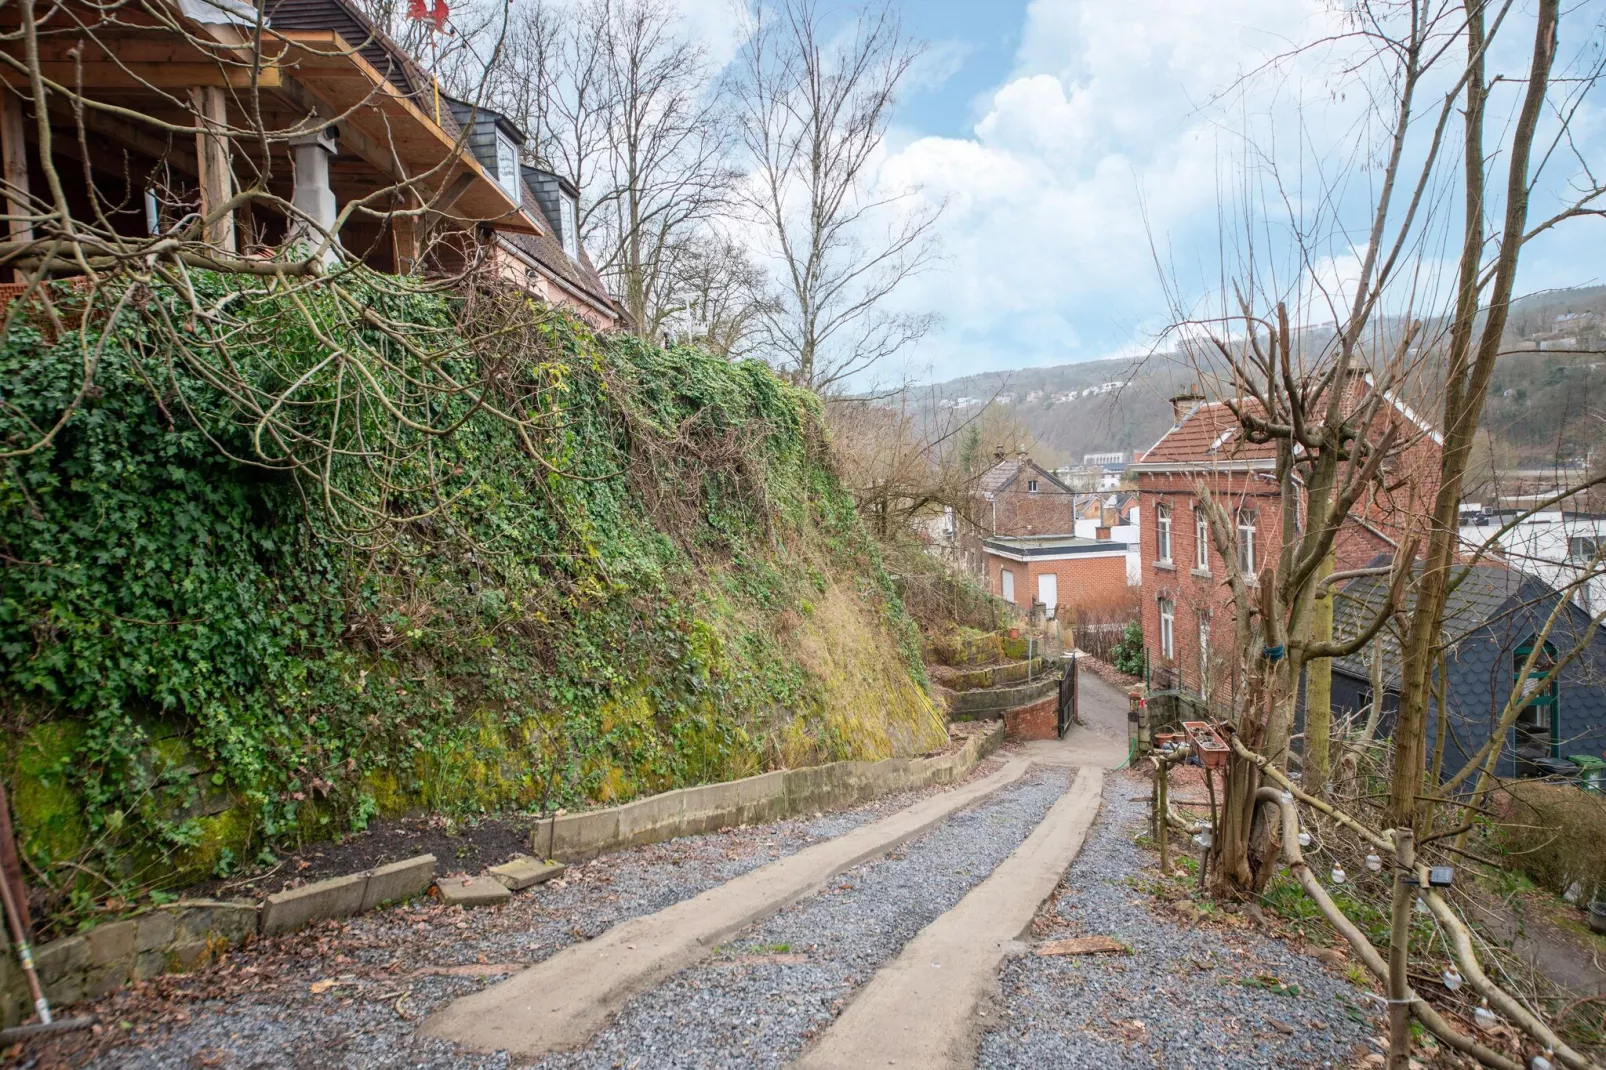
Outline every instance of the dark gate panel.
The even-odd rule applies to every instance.
[[[1074,657],[1065,658],[1065,668],[1060,683],[1057,716],[1057,736],[1063,739],[1069,728],[1077,719],[1078,679],[1078,659]]]

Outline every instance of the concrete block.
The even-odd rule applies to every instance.
[[[550,857],[570,861],[587,860],[618,845],[619,814],[615,808],[571,815],[565,815],[554,819],[552,829],[552,844]]]
[[[78,969],[56,977],[48,982],[41,979],[41,986],[46,997],[53,1007],[70,1005],[84,1000],[89,994],[89,975],[85,969]]]
[[[134,955],[137,924],[135,920],[125,920],[100,925],[84,935],[89,948],[91,966],[102,967],[121,962],[131,963]]]
[[[443,904],[467,907],[497,905],[506,902],[511,896],[510,890],[492,876],[457,876],[439,879],[437,884]]]
[[[436,858],[431,853],[376,867],[369,875],[362,900],[361,909],[367,911],[381,904],[404,901],[425,894],[434,881]]]
[[[175,930],[169,942],[218,939],[230,945],[238,944],[258,931],[259,909],[258,904],[238,901],[187,900],[168,908],[175,921]]]
[[[733,782],[702,785],[682,790],[683,819],[682,824],[682,835],[693,835],[725,828],[739,823],[739,791]]]
[[[629,846],[666,840],[681,835],[684,818],[684,794],[680,791],[671,791],[649,797],[618,807],[618,846]]]
[[[168,954],[165,948],[153,949],[138,952],[134,961],[133,975],[135,980],[144,980],[161,975],[167,971],[168,961]]]
[[[167,967],[174,972],[188,972],[205,965],[211,957],[211,946],[206,940],[191,940],[175,944],[169,949]]]
[[[144,952],[164,947],[172,942],[176,935],[176,921],[172,912],[166,909],[160,909],[144,915],[138,918],[135,946],[136,952]]]
[[[294,930],[317,921],[353,915],[361,910],[368,877],[367,872],[329,879],[271,895],[264,901],[260,921],[262,934],[270,936]]]
[[[87,974],[86,989],[89,998],[98,998],[120,989],[128,984],[133,978],[134,961],[132,957],[127,960],[94,969]]]
[[[533,855],[542,858],[552,857],[553,818],[544,818],[536,821],[531,830],[529,840],[529,846]]]
[[[787,813],[791,816],[802,816],[824,809],[822,804],[826,796],[826,783],[829,775],[826,771],[829,767],[818,766],[787,770],[784,778]]]
[[[34,963],[42,982],[48,983],[88,969],[92,962],[90,946],[85,936],[76,935],[49,942],[33,950]]]
[[[785,774],[781,770],[731,782],[736,791],[738,811],[735,824],[750,824],[764,822],[784,816],[785,804]]]
[[[527,856],[519,856],[507,863],[489,868],[486,872],[510,890],[521,890],[552,879],[566,871],[567,866],[556,862],[547,862]]]

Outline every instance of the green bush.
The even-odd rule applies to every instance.
[[[1112,651],[1112,663],[1117,670],[1132,676],[1142,676],[1145,670],[1146,659],[1141,625],[1136,621],[1131,621],[1125,627],[1121,640]]]

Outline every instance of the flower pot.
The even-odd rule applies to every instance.
[[[1590,929],[1596,933],[1606,934],[1606,898],[1596,898],[1590,905],[1588,918]]]

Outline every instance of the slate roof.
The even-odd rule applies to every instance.
[[[1528,602],[1542,598],[1551,590],[1542,582],[1504,565],[1482,564],[1453,569],[1454,588],[1447,597],[1444,621],[1444,635],[1460,656],[1476,656],[1475,648],[1490,644],[1459,642],[1485,629],[1500,631],[1505,623],[1515,625],[1514,612]],[[1338,591],[1334,606],[1334,635],[1340,639],[1359,634],[1383,606],[1388,594],[1389,576],[1355,578]],[[1387,626],[1378,635],[1384,654],[1384,682],[1389,686],[1397,685],[1400,675],[1400,640]],[[1368,650],[1334,661],[1334,668],[1365,680],[1371,676]],[[1404,609],[1408,614],[1415,604],[1411,591],[1407,592]],[[1373,562],[1374,567],[1388,564],[1388,559],[1382,556]]]
[[[535,218],[547,222],[548,230],[540,235],[510,233],[499,235],[503,240],[550,272],[623,319],[622,311],[612,297],[591,262],[582,243],[579,262],[570,259],[556,235],[557,221],[549,220],[527,182],[521,182],[524,210]]]
[[[986,493],[996,493],[1010,488],[1018,477],[1022,469],[1029,469],[1039,480],[1046,480],[1049,486],[1042,489],[1052,492],[1074,494],[1072,490],[1051,473],[1029,458],[1014,457],[1001,460],[981,475],[978,485],[979,490]]]

